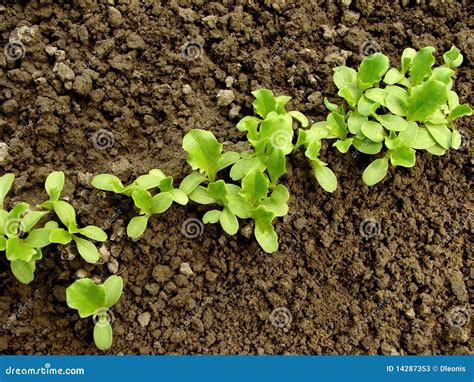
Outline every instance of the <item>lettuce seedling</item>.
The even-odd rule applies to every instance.
[[[148,174],[140,176],[129,185],[124,186],[119,178],[115,176],[107,174],[101,174],[96,176],[92,181],[92,185],[99,189],[125,195],[132,198],[136,207],[139,209],[139,215],[132,218],[127,227],[127,234],[130,238],[135,239],[139,238],[143,233],[147,226],[149,218],[154,215],[163,213],[171,207],[173,201],[182,205],[186,205],[188,201],[188,196],[181,190],[173,187],[173,177],[167,176],[159,169],[151,169]],[[161,191],[154,195],[149,191],[157,188]]]
[[[5,210],[3,206],[4,199],[13,184],[14,178],[14,174],[6,174],[0,178],[0,251],[6,251],[6,257],[10,262],[12,272],[17,279],[21,282],[27,284],[34,279],[34,273],[36,266],[36,262],[42,258],[42,249],[51,243],[49,238],[51,231],[57,228],[57,223],[53,221],[49,221],[41,228],[35,228],[41,219],[50,212],[46,211],[31,211],[28,203],[22,202],[16,203],[10,212]]]
[[[234,181],[242,179],[245,175],[256,169],[268,172],[271,188],[275,187],[280,177],[286,173],[286,156],[292,152],[294,132],[292,123],[297,122],[303,127],[307,127],[309,123],[308,119],[299,111],[285,111],[285,105],[292,98],[288,96],[281,96],[275,97],[272,91],[267,89],[260,89],[253,92],[255,99],[252,105],[257,116],[245,116],[237,125],[237,129],[247,133],[247,138],[255,151],[246,153],[231,167],[230,176]]]
[[[91,279],[87,278],[77,280],[66,289],[66,298],[67,304],[70,308],[77,309],[80,317],[84,318],[92,316],[95,323],[93,336],[96,347],[103,351],[108,349],[112,346],[113,338],[113,332],[111,324],[111,315],[108,310],[119,301],[123,288],[123,281],[121,277],[113,275],[108,278],[103,284],[95,284]]]
[[[460,104],[457,94],[452,90],[454,69],[462,63],[463,58],[459,50],[454,46],[443,55],[444,65],[433,68],[435,60],[433,47],[426,47],[417,51],[411,48],[404,49],[399,68],[389,68],[389,59],[381,53],[376,53],[364,59],[357,71],[351,68],[341,66],[334,69],[333,79],[339,90],[338,95],[344,99],[349,109],[345,111],[344,105],[338,106],[325,99],[325,103],[330,112],[325,122],[317,123],[318,136],[337,139],[333,146],[345,154],[352,145],[357,151],[367,154],[374,155],[382,151],[383,147],[387,149],[383,157],[375,160],[363,172],[363,182],[368,185],[374,185],[383,179],[387,174],[389,162],[394,166],[411,167],[415,165],[415,150],[425,150],[434,155],[443,155],[449,148],[458,149],[461,143],[461,136],[455,127],[454,122],[457,118],[472,114],[472,108],[467,104]]]
[[[64,185],[64,172],[55,171],[49,175],[45,183],[45,189],[49,196],[49,200],[40,204],[40,207],[56,212],[55,213],[65,228],[56,228],[52,229],[49,238],[50,242],[64,245],[74,241],[77,247],[78,252],[84,260],[90,263],[96,263],[100,256],[96,246],[88,240],[80,236],[84,236],[90,239],[101,242],[107,240],[107,235],[101,228],[91,225],[87,226],[83,228],[79,228],[76,219],[76,214],[73,206],[65,201],[59,199],[62,190]]]

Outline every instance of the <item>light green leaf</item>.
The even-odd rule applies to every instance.
[[[294,119],[300,123],[303,128],[306,128],[309,124],[308,118],[302,113],[298,111],[290,111],[289,113],[293,119]]]
[[[203,216],[202,220],[204,224],[214,224],[218,222],[221,214],[221,211],[217,210],[214,209],[214,210],[207,211]]]
[[[6,258],[10,261],[20,260],[24,261],[29,262],[36,253],[36,250],[30,246],[27,242],[18,238],[9,238],[6,242]]]
[[[383,89],[377,88],[373,88],[365,91],[364,95],[370,100],[374,102],[378,103],[383,106],[386,106],[385,99],[387,95],[386,91]]]
[[[201,186],[198,186],[194,191],[189,194],[189,199],[199,204],[208,204],[217,203],[217,202],[209,193],[207,189]]]
[[[178,189],[173,189],[170,193],[172,197],[173,201],[181,205],[185,205],[187,204],[189,200],[187,194],[184,192]]]
[[[358,73],[358,78],[359,82],[364,88],[371,87],[375,83],[379,82],[387,71],[389,67],[389,58],[381,53],[376,53],[367,57],[361,62]]]
[[[54,171],[49,174],[45,182],[45,187],[46,191],[50,197],[49,200],[54,202],[58,200],[61,192],[64,186],[64,173],[61,171]]]
[[[418,126],[416,122],[408,122],[408,126],[405,130],[400,132],[397,136],[401,139],[399,140],[404,143],[410,147],[412,147],[412,145],[415,141],[418,133]]]
[[[393,166],[413,167],[415,165],[416,159],[415,150],[411,148],[404,144],[400,145],[394,150],[390,152],[390,159]]]
[[[73,237],[74,236],[67,231],[61,228],[58,228],[50,230],[49,239],[50,243],[56,243],[64,245],[70,243]]]
[[[103,351],[108,350],[112,346],[113,340],[113,331],[111,326],[106,317],[103,317],[98,320],[94,327],[93,334],[94,342],[97,348]]]
[[[106,174],[99,174],[93,178],[92,182],[92,186],[98,189],[106,191],[110,191],[120,193],[123,191],[124,187],[121,181],[118,177],[112,175]]]
[[[358,135],[364,122],[368,121],[368,117],[360,114],[356,111],[354,111],[349,115],[347,125],[348,123],[348,128],[351,133],[355,135]]]
[[[217,172],[219,167],[218,164],[221,159],[222,146],[211,132],[203,130],[193,129],[186,134],[183,139],[183,148],[188,154],[187,162],[191,166],[193,170],[200,170],[200,172],[206,174],[210,181],[214,181]]]
[[[218,164],[218,171],[219,171],[233,164],[239,160],[240,158],[240,153],[231,151],[230,151],[223,153],[221,158]]]
[[[137,239],[138,238],[142,235],[146,228],[148,223],[148,217],[144,215],[140,215],[142,216],[136,216],[131,219],[127,226],[127,236],[133,239]]]
[[[104,307],[105,301],[105,289],[103,286],[94,284],[91,279],[87,278],[77,280],[66,289],[66,300],[69,307],[73,309],[77,309],[80,316],[82,318],[88,317],[94,314],[100,308]]]
[[[416,56],[417,52],[412,48],[407,48],[403,51],[401,59],[402,67],[402,73],[405,74],[409,69],[414,57]]]
[[[348,138],[344,140],[339,140],[334,143],[333,146],[337,148],[341,153],[347,153],[351,146],[352,146],[353,138]]]
[[[84,260],[89,263],[96,263],[99,259],[100,256],[98,251],[95,245],[87,240],[76,236],[74,236],[73,239],[75,242],[79,253]]]
[[[333,69],[334,73],[333,74],[333,80],[336,85],[340,90],[350,85],[357,85],[357,73],[354,69],[344,66],[340,66]]]
[[[394,85],[394,84],[399,82],[400,81],[404,78],[404,74],[397,69],[396,68],[392,68],[388,70],[389,71],[385,74],[384,81],[385,83],[390,85]]]
[[[27,238],[25,239],[28,244],[29,245],[34,248],[42,248],[52,243],[50,240],[50,237],[51,229],[45,228],[39,228],[41,229],[36,229],[30,232]],[[57,228],[57,224],[56,227],[54,228]]]
[[[387,114],[383,115],[381,115],[377,116],[377,120],[382,124],[382,126],[389,130],[394,131],[401,131],[405,130],[408,126],[408,125],[407,121],[403,118],[397,115]]]
[[[365,139],[354,138],[353,141],[353,145],[358,151],[363,153],[366,154],[374,155],[380,152],[382,148],[382,143],[373,142],[368,139],[369,138]]]
[[[231,179],[235,181],[242,179],[246,174],[256,169],[264,171],[266,167],[261,161],[258,157],[251,156],[243,158],[234,164],[231,169],[230,174]]]
[[[448,149],[450,147],[451,139],[451,130],[445,126],[443,125],[428,125],[427,123],[426,127],[429,132],[438,144],[444,148],[444,149]]]
[[[425,47],[420,49],[413,58],[411,64],[409,71],[413,87],[420,84],[424,79],[430,75],[432,71],[432,67],[435,61],[433,53],[436,50],[432,47]]]
[[[254,210],[253,217],[255,221],[255,226],[254,233],[257,241],[264,251],[268,253],[272,253],[278,251],[278,238],[276,233],[273,227],[272,223],[274,216],[273,212],[268,211],[263,207],[259,207]]]
[[[313,166],[315,175],[318,182],[323,189],[328,192],[333,193],[337,188],[337,179],[335,175],[332,170],[325,166],[318,163],[315,163]]]
[[[272,91],[267,89],[259,89],[251,93],[256,98],[252,104],[254,109],[257,114],[266,119],[268,113],[276,110],[277,104],[274,96]]]
[[[362,95],[362,93],[360,89],[355,85],[349,85],[339,90],[337,94],[341,97],[345,99],[348,104],[353,108],[357,105],[358,102]],[[340,115],[340,114],[336,112],[336,114]]]
[[[429,80],[424,83],[413,88],[408,104],[408,112],[407,116],[409,121],[424,121],[447,101],[448,95],[448,86],[440,81],[433,80]]]
[[[378,104],[371,101],[367,98],[363,96],[358,100],[357,110],[360,115],[367,117],[372,115],[376,110],[379,106]]]
[[[419,150],[423,149],[427,149],[437,144],[436,141],[425,127],[420,127],[419,126],[418,131],[416,138],[412,144],[411,145],[412,148]]]
[[[76,216],[74,208],[68,203],[64,201],[59,200],[54,202],[53,205],[54,210],[56,214],[61,221],[65,226],[69,228],[71,225],[75,225],[76,223]]]
[[[22,230],[25,232],[29,232],[41,219],[41,218],[49,213],[48,211],[30,211],[21,219],[22,223]]]
[[[25,284],[29,284],[34,278],[35,264],[35,260],[28,261],[28,262],[20,260],[16,260],[11,262],[11,270],[14,275],[21,283]]]
[[[101,242],[103,242],[107,240],[107,234],[101,228],[91,225],[90,225],[80,229],[79,228],[79,233],[91,239]]]
[[[154,214],[160,214],[164,212],[169,209],[172,204],[173,200],[173,199],[172,195],[168,192],[165,192],[155,195],[151,200],[152,207],[151,210]]]
[[[456,150],[461,146],[461,136],[458,130],[454,130],[452,133],[451,142],[451,147]]]
[[[242,180],[242,190],[241,195],[245,197],[252,202],[256,202],[266,197],[268,192],[269,182],[268,180],[262,172],[258,170],[255,170],[245,176]]]
[[[402,98],[392,94],[388,94],[386,98],[386,106],[389,110],[392,113],[399,116],[406,116],[407,114],[407,102]]]
[[[246,219],[251,217],[253,207],[250,201],[240,196],[228,196],[228,202],[227,206],[233,214],[242,219]]]
[[[152,174],[148,174],[142,175],[138,177],[135,181],[135,184],[139,186],[141,189],[146,190],[158,187],[160,186],[160,183],[167,177],[163,174],[155,173],[156,174]]]
[[[271,180],[271,184],[274,185],[277,183],[278,179],[286,173],[286,158],[281,150],[274,150],[269,156],[265,158],[264,163],[266,165],[268,174],[269,174]],[[262,170],[255,169],[252,171],[260,171]]]
[[[366,185],[370,186],[374,185],[382,180],[386,175],[388,171],[388,158],[384,157],[374,161],[364,170],[363,175],[363,180]]]
[[[430,147],[426,149],[428,152],[434,155],[441,156],[445,154],[446,153],[446,149],[445,149],[441,146],[437,144],[435,145]]]
[[[444,61],[447,67],[452,68],[453,68],[457,67],[461,65],[463,61],[463,57],[460,51],[457,47],[453,45],[450,50],[444,53],[443,56]]]
[[[184,178],[181,183],[179,187],[180,190],[184,192],[188,195],[198,187],[201,183],[205,181],[206,178],[202,175],[196,172],[193,172]]]
[[[117,303],[122,293],[123,287],[123,279],[119,276],[113,275],[107,278],[103,285],[105,294],[104,305],[105,308],[109,308]]]
[[[383,142],[384,139],[386,135],[385,134],[383,127],[379,123],[371,121],[368,121],[364,122],[361,128],[361,132],[363,133],[365,137],[369,138],[371,141],[376,142]]]
[[[230,235],[235,235],[237,232],[239,228],[239,224],[237,219],[235,215],[231,212],[229,208],[225,207],[221,213],[219,217],[219,220],[222,227],[225,232]]]
[[[143,214],[147,214],[151,211],[152,207],[152,197],[150,193],[150,192],[140,188],[134,189],[131,195],[134,201],[135,206],[140,209],[140,213]]]
[[[0,177],[0,208],[3,208],[3,205],[4,199],[8,193],[13,183],[15,176],[16,175],[9,173],[11,174],[6,174]]]
[[[453,121],[458,118],[465,116],[469,116],[472,115],[472,110],[469,104],[463,104],[457,106],[449,112],[448,121]]]

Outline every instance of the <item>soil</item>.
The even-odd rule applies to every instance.
[[[253,238],[246,238],[246,228],[231,238],[216,225],[207,225],[192,238],[182,230],[187,219],[202,217],[204,209],[195,205],[174,206],[166,214],[153,218],[143,238],[133,243],[124,233],[125,225],[135,213],[129,201],[92,188],[89,180],[98,173],[117,174],[125,183],[157,166],[179,182],[190,171],[181,146],[183,133],[193,128],[206,128],[230,146],[246,139],[234,126],[240,117],[251,114],[251,91],[263,86],[293,97],[291,105],[316,121],[324,118],[323,97],[335,98],[330,70],[341,63],[355,67],[365,55],[380,50],[396,65],[404,47],[436,46],[438,54],[456,44],[465,56],[454,86],[462,101],[472,103],[474,6],[468,2],[455,1],[295,0],[203,1],[76,0],[61,6],[49,0],[17,1],[1,0],[0,4],[0,41],[3,47],[19,27],[26,50],[23,58],[10,63],[0,52],[0,140],[9,145],[0,172],[14,172],[17,177],[7,205],[23,199],[33,204],[45,198],[43,183],[50,170],[63,170],[67,177],[64,195],[75,206],[81,225],[92,224],[105,228],[111,238],[101,249],[101,265],[87,265],[70,247],[51,247],[37,266],[35,281],[22,286],[12,275],[4,258],[0,264],[0,352],[4,354],[96,354],[92,339],[93,319],[82,319],[65,304],[65,288],[81,275],[103,280],[115,271],[126,280],[124,296],[113,309],[114,342],[112,354],[473,354],[469,313],[473,296],[472,187],[472,145],[469,141],[472,116],[458,122],[465,141],[461,149],[439,157],[420,152],[414,169],[392,168],[387,179],[371,189],[362,184],[361,175],[370,160],[364,155],[339,154],[334,148],[323,149],[323,157],[338,176],[339,188],[334,194],[322,192],[301,152],[290,157],[285,182],[291,193],[289,215],[276,223],[280,245],[279,253],[265,254]],[[191,269],[180,270],[182,263],[188,263]]]

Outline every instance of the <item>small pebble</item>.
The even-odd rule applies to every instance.
[[[183,94],[187,95],[191,93],[192,91],[192,89],[190,85],[186,84],[182,86],[182,90]]]
[[[117,273],[119,268],[119,264],[117,260],[113,257],[111,257],[108,262],[107,265],[107,266],[109,270],[112,274],[116,274]]]
[[[205,276],[206,280],[210,282],[213,282],[217,280],[218,274],[214,272],[210,271],[206,271]]]
[[[180,268],[180,273],[184,275],[189,276],[193,275],[193,272],[189,264],[190,263],[181,263]]]
[[[142,327],[144,327],[148,326],[149,323],[151,318],[151,313],[149,312],[145,312],[138,315],[138,321]]]
[[[73,80],[75,78],[75,74],[73,70],[68,66],[62,62],[60,62],[56,67],[57,73],[60,79],[64,82]]]
[[[234,93],[232,90],[219,90],[218,94],[217,95],[217,105],[220,106],[226,106],[230,104],[234,101],[235,98]]]

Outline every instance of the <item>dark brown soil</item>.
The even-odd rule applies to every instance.
[[[472,89],[474,8],[469,2],[428,0],[416,1],[328,0],[203,1],[101,0],[75,0],[73,5],[56,5],[50,0],[17,1],[1,0],[0,5],[0,41],[3,47],[16,27],[31,27],[23,40],[27,52],[22,59],[9,63],[0,52],[0,140],[10,145],[8,157],[1,163],[0,171],[18,175],[8,204],[23,200],[33,203],[45,198],[43,183],[50,170],[63,170],[67,176],[65,193],[77,210],[81,223],[103,226],[112,237],[103,247],[103,265],[87,265],[71,248],[50,248],[37,268],[35,281],[25,287],[12,276],[5,258],[0,265],[0,352],[11,354],[95,354],[92,338],[93,319],[82,319],[65,304],[65,288],[75,280],[77,271],[102,280],[117,270],[126,282],[124,297],[113,309],[115,341],[110,353],[145,354],[466,354],[472,352],[470,321],[452,325],[457,308],[469,312],[473,289],[472,194],[472,146],[469,142],[472,117],[458,123],[466,141],[462,149],[437,158],[420,152],[414,169],[397,169],[373,189],[363,186],[360,175],[369,161],[366,156],[343,155],[330,148],[323,154],[338,177],[339,189],[327,195],[316,183],[302,154],[293,155],[284,181],[291,191],[290,214],[277,222],[281,251],[266,255],[252,238],[227,236],[217,225],[205,226],[203,234],[191,240],[181,232],[186,219],[202,216],[204,208],[176,206],[153,221],[142,239],[134,243],[124,235],[124,226],[134,214],[130,202],[91,188],[90,177],[103,172],[115,174],[125,182],[158,166],[178,181],[190,171],[181,148],[182,135],[191,128],[208,128],[223,142],[237,143],[246,137],[234,127],[238,119],[251,112],[251,91],[263,86],[293,97],[292,106],[319,121],[326,113],[321,98],[335,96],[330,69],[341,64],[356,66],[364,55],[380,49],[396,64],[405,47],[435,46],[439,53],[456,44],[466,57],[454,84],[462,101],[474,104]],[[360,233],[360,223],[372,218],[380,232],[370,239]],[[232,90],[236,100],[224,107],[216,94],[223,89]],[[105,149],[93,144],[99,131],[105,135]],[[191,277],[180,273],[180,264],[187,262],[193,270]],[[66,53],[47,54],[45,47],[54,47]]]

